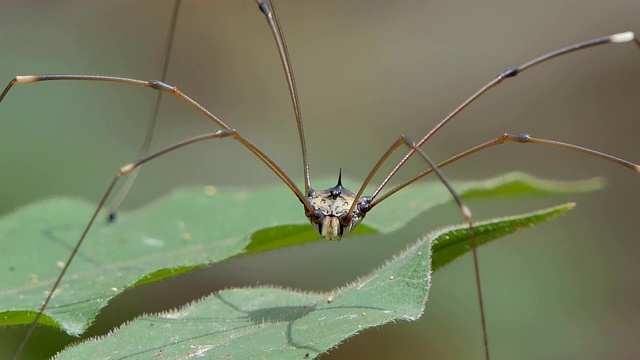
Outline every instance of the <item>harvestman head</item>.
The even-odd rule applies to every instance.
[[[146,138],[141,148],[142,155],[136,160],[120,168],[100,201],[72,252],[44,301],[40,310],[27,331],[14,357],[18,358],[87,235],[98,215],[103,209],[119,179],[128,174],[126,183],[115,196],[108,208],[108,218],[115,221],[115,211],[128,192],[140,166],[167,153],[200,141],[230,137],[243,145],[279,177],[303,205],[305,215],[320,235],[327,240],[339,240],[348,234],[365,218],[366,214],[383,201],[414,182],[431,173],[435,174],[452,195],[468,225],[471,236],[471,243],[485,349],[485,357],[489,360],[489,349],[476,248],[471,213],[460,197],[439,169],[479,151],[509,142],[548,145],[579,152],[613,162],[640,173],[640,166],[619,158],[587,148],[554,140],[535,138],[527,134],[504,134],[480,144],[437,164],[433,162],[421,148],[424,143],[474,101],[505,80],[513,77],[539,64],[555,58],[596,46],[632,42],[640,49],[640,41],[630,32],[619,33],[571,45],[541,56],[516,67],[509,68],[481,88],[443,119],[430,131],[417,142],[404,135],[398,137],[380,158],[356,193],[346,188],[342,184],[341,170],[336,186],[322,190],[314,190],[312,186],[302,119],[296,86],[284,36],[272,4],[261,0],[256,0],[268,23],[275,40],[290,92],[302,152],[304,184],[304,190],[299,189],[293,181],[272,159],[249,140],[233,129],[200,104],[173,86],[164,82],[168,67],[180,1],[176,2],[167,44],[162,79],[148,81],[121,77],[89,75],[39,75],[15,76],[0,95],[1,103],[14,85],[59,80],[111,82],[147,87],[158,91],[155,110],[150,120]],[[148,151],[161,97],[166,91],[192,107],[221,128],[217,131],[190,138],[150,153]],[[415,154],[424,159],[426,170],[381,195],[382,191],[398,171]],[[394,152],[404,146],[409,151],[392,169],[372,194],[365,196],[364,192],[374,176]]]

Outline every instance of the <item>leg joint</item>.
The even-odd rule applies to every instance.
[[[526,143],[531,141],[531,138],[529,134],[525,133],[517,133],[513,134],[505,133],[502,137],[504,141],[510,141],[522,143]]]
[[[507,78],[514,77],[518,74],[519,70],[517,67],[511,67],[500,73],[499,77],[503,78]]]
[[[151,80],[150,82],[149,80],[149,85],[152,89],[169,92],[173,93],[177,92],[177,88],[175,86],[171,86],[159,80]]]
[[[215,135],[219,138],[230,137],[228,136],[235,137],[236,133],[238,132],[234,129],[223,129],[215,131]]]

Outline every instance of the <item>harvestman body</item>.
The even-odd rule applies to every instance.
[[[305,184],[304,191],[298,188],[288,175],[264,152],[201,105],[175,87],[164,82],[179,5],[177,1],[172,24],[162,80],[147,81],[118,77],[86,75],[52,75],[16,76],[0,95],[0,103],[14,85],[57,80],[75,80],[113,82],[147,87],[158,91],[158,102],[162,93],[166,92],[187,103],[219,126],[220,130],[188,139],[143,156],[137,160],[120,168],[92,216],[73,251],[48,295],[15,354],[15,358],[19,358],[21,352],[88,233],[120,178],[129,174],[130,181],[116,197],[109,210],[109,217],[114,219],[116,208],[128,190],[138,168],[145,163],[174,150],[200,141],[230,137],[239,142],[257,157],[278,176],[302,203],[307,218],[320,235],[327,240],[339,240],[353,230],[375,206],[412,183],[434,172],[456,201],[469,227],[485,348],[485,357],[489,359],[489,350],[476,249],[471,213],[439,169],[476,152],[508,142],[528,143],[554,146],[580,152],[607,160],[640,172],[640,166],[610,155],[576,145],[545,139],[534,138],[526,134],[506,134],[471,148],[438,164],[433,163],[420,147],[448,122],[478,98],[505,80],[541,63],[566,54],[601,45],[632,42],[640,48],[640,43],[631,32],[620,33],[575,44],[544,55],[520,66],[507,69],[475,93],[447,116],[422,138],[416,142],[405,136],[400,136],[380,158],[357,192],[353,192],[343,187],[340,175],[336,186],[322,190],[314,190],[311,185],[303,126],[297,91],[284,38],[272,4],[257,0],[260,9],[265,16],[275,39],[288,84],[296,120],[302,151]],[[382,190],[410,157],[417,153],[428,166],[426,170],[380,196]],[[409,151],[385,178],[371,195],[364,196],[364,191],[380,168],[398,148],[406,146]],[[146,154],[149,142],[145,141],[142,149]]]

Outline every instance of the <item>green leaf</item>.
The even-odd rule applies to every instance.
[[[82,343],[59,354],[59,359],[111,358],[183,358],[200,356],[212,359],[226,358],[235,359],[298,359],[313,358],[329,350],[362,330],[397,320],[417,320],[424,311],[431,279],[431,260],[434,271],[449,263],[462,254],[470,251],[468,227],[463,226],[438,231],[426,236],[382,267],[346,286],[329,293],[306,293],[269,287],[236,289],[221,291],[202,300],[176,310],[158,315],[140,317],[107,336]],[[482,245],[516,231],[548,220],[571,209],[574,204],[566,204],[537,212],[479,223],[475,228],[478,243]]]
[[[321,240],[304,218],[302,204],[283,186],[251,191],[220,192],[214,195],[204,189],[187,189],[178,191],[135,211],[122,213],[116,222],[97,221],[40,321],[74,335],[82,334],[99,311],[111,299],[126,289],[155,281],[236,256],[256,253]],[[0,326],[30,323],[81,233],[94,208],[92,204],[72,199],[53,199],[28,206],[0,219],[0,263],[4,269],[0,273]],[[358,232],[390,232],[400,228],[425,211],[450,200],[451,196],[440,183],[421,183],[399,192],[368,215]],[[541,181],[521,174],[510,174],[483,182],[453,183],[460,194],[488,198],[502,195],[543,194],[572,189],[590,190],[600,185],[599,180],[566,183]]]

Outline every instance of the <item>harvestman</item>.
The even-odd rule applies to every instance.
[[[435,174],[452,195],[467,223],[471,236],[471,243],[485,349],[485,357],[489,360],[489,349],[476,246],[471,213],[456,191],[442,173],[441,168],[479,151],[508,142],[527,143],[553,146],[576,151],[613,162],[640,173],[640,166],[616,157],[580,146],[552,140],[531,137],[527,134],[505,134],[469,149],[436,165],[421,148],[426,141],[470,104],[506,79],[513,77],[534,66],[557,57],[600,45],[633,42],[640,49],[640,41],[630,32],[620,33],[571,45],[541,56],[516,67],[509,68],[481,88],[443,119],[430,131],[417,142],[403,135],[392,144],[375,165],[356,193],[343,187],[340,175],[336,186],[322,190],[312,189],[302,118],[295,81],[284,37],[276,14],[270,1],[256,0],[268,23],[276,43],[288,85],[296,121],[303,159],[304,191],[298,188],[291,178],[268,156],[249,140],[233,129],[197,102],[173,86],[164,82],[180,1],[176,2],[170,33],[162,79],[147,81],[121,77],[86,75],[40,75],[16,76],[0,95],[0,103],[15,84],[27,84],[44,81],[63,80],[77,80],[121,83],[146,87],[159,91],[156,106],[142,150],[147,153],[161,93],[167,92],[194,108],[222,129],[213,132],[190,138],[145,155],[134,161],[121,167],[101,199],[77,243],[24,337],[13,358],[18,358],[92,226],[120,178],[129,175],[128,181],[116,196],[109,208],[109,219],[115,219],[115,210],[125,196],[133,181],[138,168],[145,163],[172,151],[200,141],[230,137],[239,142],[277,175],[302,203],[307,218],[320,235],[327,240],[339,240],[351,232],[375,206],[412,183],[431,173]],[[397,172],[415,153],[430,166],[422,172],[381,195],[382,191]],[[371,195],[365,196],[364,191],[380,168],[397,149],[403,147],[408,148],[408,152],[389,173]]]

